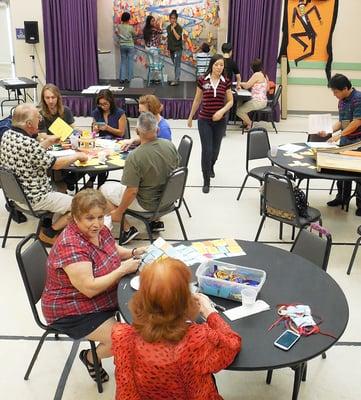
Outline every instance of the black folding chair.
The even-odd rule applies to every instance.
[[[318,209],[311,207],[307,207],[306,213],[308,217],[300,216],[297,208],[292,184],[289,178],[284,175],[279,175],[272,173],[265,173],[264,196],[262,207],[262,218],[254,241],[258,241],[259,236],[266,218],[270,218],[280,222],[279,239],[282,239],[283,225],[284,223],[292,226],[292,239],[294,239],[295,229],[296,227],[301,229],[318,220],[321,225],[322,223],[321,215]]]
[[[64,334],[50,325],[43,323],[37,310],[37,305],[41,298],[45,286],[47,270],[46,262],[48,255],[45,248],[35,234],[30,234],[19,243],[16,248],[16,257],[18,265],[35,321],[38,326],[45,331],[41,337],[24,377],[24,380],[28,380],[35,362],[46,338],[50,334],[54,334],[56,340],[61,340],[58,336]],[[98,391],[101,394],[103,390],[99,366],[99,362],[96,351],[96,347],[94,341],[89,341],[94,362],[94,367],[96,374],[96,379]]]
[[[350,263],[347,270],[347,274],[350,275],[352,267],[353,267],[354,262],[358,249],[359,246],[361,241],[361,225],[357,228],[357,232],[359,236],[360,235],[355,244],[350,262]]]
[[[7,240],[11,222],[15,217],[15,213],[19,211],[23,213],[39,219],[38,225],[36,231],[36,235],[38,238],[44,218],[50,218],[52,214],[48,211],[34,211],[16,175],[10,170],[4,167],[0,167],[0,185],[3,191],[9,213],[9,215],[6,226],[2,243],[2,248],[4,248]]]
[[[282,92],[282,85],[279,85],[273,98],[271,101],[269,101],[266,107],[262,109],[253,111],[252,120],[252,126],[254,121],[258,121],[263,120],[269,122],[271,122],[276,134],[278,133],[275,123],[275,119],[274,117],[276,109],[277,106]]]
[[[178,166],[188,168],[188,165],[192,148],[193,144],[193,141],[191,137],[187,135],[184,135],[181,140],[178,147],[178,152],[181,158],[180,165]],[[192,216],[189,209],[187,204],[184,198],[183,199],[183,203],[185,207],[189,217],[193,217]]]
[[[124,226],[124,218],[128,215],[141,221],[145,224],[150,242],[153,243],[153,238],[150,223],[169,213],[174,212],[176,213],[183,234],[184,240],[188,240],[182,220],[179,211],[180,206],[182,205],[183,197],[188,171],[184,166],[171,172],[164,187],[164,189],[158,205],[155,211],[144,212],[128,209],[124,212],[120,226],[119,244],[120,243]]]

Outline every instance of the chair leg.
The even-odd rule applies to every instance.
[[[184,240],[188,240],[184,226],[178,209],[174,210],[176,211],[177,217],[183,234]]]
[[[94,341],[90,340],[89,339],[90,344],[93,361],[94,368],[96,377],[96,381],[99,394],[103,392],[103,388],[101,380],[100,367],[100,365],[98,357],[96,351],[96,346]]]
[[[242,184],[236,200],[238,201],[239,200],[242,193],[245,185],[248,179],[249,175],[247,174]]]
[[[326,353],[322,353],[322,359],[326,359]]]
[[[24,380],[28,380],[33,367],[36,360],[44,342],[46,338],[51,332],[52,331],[46,330],[41,337],[38,344],[33,356],[31,360],[27,370],[24,377]]]
[[[353,265],[358,249],[359,246],[361,241],[361,235],[356,242],[355,245],[350,262],[350,263],[347,270],[347,275],[350,275]]]
[[[307,362],[305,362],[304,365],[302,375],[302,382],[305,382],[307,377]]]
[[[118,240],[119,244],[119,245],[123,244],[121,243],[122,235],[124,228],[124,223],[125,217],[124,212],[120,223],[119,242]]]
[[[12,214],[10,211],[6,226],[2,243],[2,248],[5,248],[6,243],[9,231],[12,218]]]
[[[189,209],[187,204],[184,198],[183,199],[183,203],[186,209],[187,213],[190,219],[192,216]]]
[[[275,124],[273,120],[271,122],[276,134],[278,134],[278,132]]]
[[[295,238],[295,226],[292,226],[292,233],[291,240],[294,240]]]
[[[266,217],[264,216],[266,215],[263,215],[261,221],[256,235],[255,240],[257,242],[261,231]]]
[[[144,221],[145,226],[146,226],[148,237],[150,241],[150,243],[153,243],[154,240],[153,239],[152,230],[151,232],[150,223],[148,221]]]
[[[306,198],[306,202],[308,202],[309,186],[310,181],[308,178],[306,181],[306,192],[305,194]]]
[[[283,224],[284,223],[280,222],[279,229],[279,240],[282,240],[283,234]]]
[[[266,383],[269,384],[271,383],[273,371],[272,369],[271,369],[267,371]]]
[[[329,194],[332,194],[334,187],[335,183],[335,179],[334,181],[333,179],[332,184],[330,188]]]

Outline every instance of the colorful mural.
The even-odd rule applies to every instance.
[[[114,32],[123,12],[128,11],[131,15],[131,23],[134,27],[137,34],[136,47],[140,50],[144,48],[143,35],[143,29],[146,17],[151,14],[155,17],[163,31],[163,33],[160,47],[163,54],[167,56],[167,45],[166,28],[169,23],[169,13],[175,8],[179,16],[177,21],[184,29],[184,36],[182,62],[189,64],[194,65],[194,54],[203,42],[209,43],[212,53],[216,52],[217,44],[217,28],[219,24],[219,0],[190,0],[186,1],[182,0],[177,1],[171,0],[136,0],[130,1],[114,0],[114,14],[113,18]],[[137,51],[137,62],[145,65],[145,56],[141,51]],[[114,41],[117,42],[115,34]]]

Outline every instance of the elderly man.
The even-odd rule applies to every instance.
[[[83,161],[87,161],[87,155],[80,152],[71,156],[56,158],[45,151],[58,139],[52,136],[46,136],[38,137],[38,127],[41,117],[37,108],[32,104],[22,104],[17,106],[14,112],[12,120],[12,127],[4,133],[1,143],[0,156],[0,165],[13,171],[17,177],[33,209],[36,211],[44,210],[54,213],[53,221],[51,227],[43,227],[40,233],[39,237],[44,243],[52,245],[59,231],[65,227],[68,221],[72,197],[63,193],[53,191],[48,174],[49,169],[59,170],[68,166],[77,160]]]
[[[332,136],[329,140],[331,142],[340,141],[339,146],[345,146],[351,144],[356,143],[361,141],[361,92],[353,88],[349,79],[345,76],[341,74],[335,74],[330,80],[328,85],[334,95],[339,101],[338,105],[339,113],[339,121],[333,125],[333,132],[341,131]],[[337,181],[338,192],[335,198],[326,204],[331,207],[335,207],[349,202],[351,194],[352,181]],[[361,217],[361,185],[357,181],[356,192],[356,207],[357,205],[356,215]],[[326,132],[320,132],[320,136],[326,136]]]
[[[179,155],[174,145],[170,141],[156,138],[158,129],[156,117],[150,112],[140,113],[137,123],[136,131],[140,138],[140,146],[130,153],[126,161],[122,178],[122,185],[111,182],[106,182],[100,189],[107,199],[112,209],[111,215],[113,221],[120,221],[126,209],[130,209],[138,211],[154,211],[158,204],[164,188],[167,178],[172,171],[178,167],[179,163]],[[122,232],[121,243],[126,244],[139,234],[138,230],[125,221],[124,228],[124,232]],[[154,221],[151,227],[153,231],[157,231],[164,230],[163,222],[159,221]]]

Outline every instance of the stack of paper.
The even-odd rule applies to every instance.
[[[91,86],[81,91],[83,92],[80,93],[85,94],[96,94],[100,92],[101,90],[106,89],[110,89],[110,85],[101,86],[97,85],[93,86]]]
[[[319,132],[325,132],[328,134],[333,133],[332,123],[332,119],[331,114],[310,114],[308,120],[308,133],[311,134],[319,134]]]

